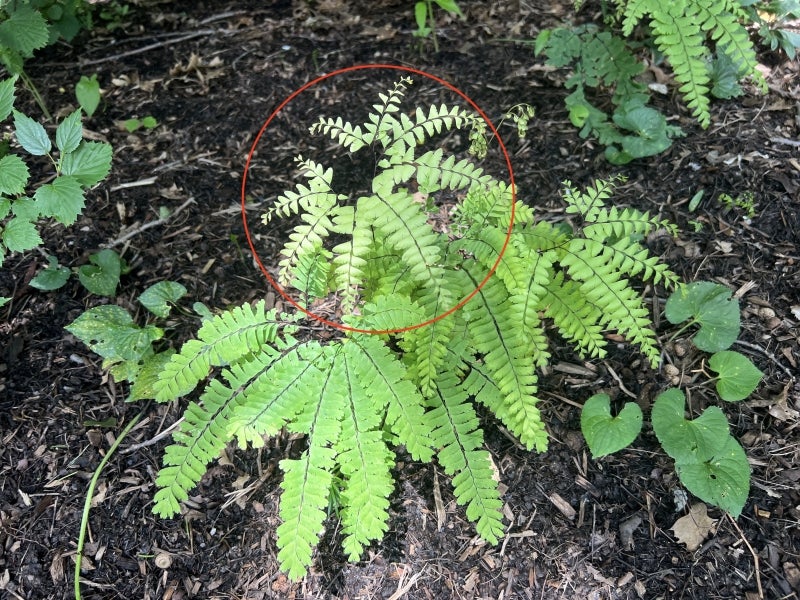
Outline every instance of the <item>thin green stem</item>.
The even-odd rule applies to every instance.
[[[91,506],[91,502],[98,479],[103,469],[122,441],[140,419],[145,412],[140,412],[123,430],[112,445],[96,469],[90,482],[85,499],[79,533],[75,565],[74,580],[74,584],[75,600],[81,600],[80,581],[80,577],[84,544],[86,532],[88,528],[88,519]]]
[[[33,82],[23,70],[19,74],[25,85],[31,93],[42,111],[45,117],[49,121],[53,120],[51,113],[48,110],[44,101],[44,100]]]

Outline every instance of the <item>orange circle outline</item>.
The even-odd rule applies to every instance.
[[[508,246],[514,223],[516,198],[516,192],[513,171],[509,154],[495,126],[486,114],[472,99],[459,89],[445,80],[421,70],[404,66],[377,63],[351,66],[335,70],[311,80],[296,90],[280,103],[261,127],[249,151],[244,169],[241,190],[241,209],[244,232],[255,261],[271,285],[286,301],[312,319],[339,330],[348,332],[370,334],[385,334],[400,333],[424,327],[443,319],[461,308],[479,292],[495,272]],[[397,329],[383,330],[363,329],[349,326],[331,321],[301,306],[286,291],[269,273],[261,261],[251,237],[247,222],[246,205],[246,190],[247,178],[254,152],[267,128],[278,113],[300,94],[317,84],[334,76],[365,69],[387,69],[411,73],[425,77],[445,87],[458,95],[470,105],[481,117],[491,130],[497,141],[505,159],[510,181],[511,195],[511,217],[502,248],[495,262],[487,274],[475,289],[457,304],[441,314],[421,323]]]

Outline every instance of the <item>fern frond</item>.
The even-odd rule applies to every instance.
[[[230,429],[239,440],[240,446],[245,447],[248,443],[261,448],[264,444],[264,436],[274,435],[298,414],[305,409],[307,403],[314,402],[319,398],[324,384],[324,375],[316,363],[324,359],[324,351],[317,342],[311,341],[300,344],[293,340],[291,346],[281,350],[281,355],[270,364],[267,369],[256,378],[243,390],[241,402],[236,406],[231,419]],[[241,369],[241,365],[235,365],[231,370]]]
[[[751,75],[756,81],[766,92],[766,82],[761,71],[757,68],[758,62],[754,48],[747,31],[742,25],[736,11],[740,6],[735,2],[716,0],[695,0],[695,8],[703,30],[708,31],[711,37],[716,43],[717,49],[727,55],[737,67],[738,76]]]
[[[357,344],[345,344],[344,361],[350,387],[349,404],[344,411],[341,436],[337,448],[337,462],[344,479],[342,486],[340,515],[344,537],[343,548],[352,561],[360,558],[365,545],[383,536],[387,529],[389,497],[393,488],[393,481],[390,470],[394,462],[394,455],[386,446],[379,428],[385,400],[383,396],[375,397],[375,389],[363,387],[363,368],[358,368],[364,359]]]
[[[266,343],[275,341],[278,329],[278,322],[275,309],[265,312],[265,304],[263,300],[253,306],[245,304],[216,316],[205,322],[198,332],[198,339],[186,342],[178,353],[174,354],[161,372],[154,385],[155,399],[160,402],[170,401],[188,393],[196,386],[198,382],[208,376],[211,367],[231,364],[247,354],[259,352]]]
[[[622,22],[622,33],[626,36],[630,36],[645,14],[649,14],[658,9],[657,4],[657,0],[623,0],[617,0],[621,4]]]
[[[408,276],[417,283],[440,285],[443,269],[438,266],[442,257],[437,235],[427,221],[427,217],[407,192],[396,192],[385,196],[377,195],[361,198],[359,204],[359,210],[363,209],[365,218],[368,218],[373,226],[382,231],[384,244],[398,252],[404,264],[408,266]]]
[[[659,363],[659,352],[648,311],[644,306],[641,298],[630,283],[608,258],[615,254],[606,252],[606,247],[593,241],[577,238],[572,241],[560,262],[571,278],[580,282],[580,288],[589,303],[597,307],[601,313],[600,324],[615,329],[633,343],[637,344],[654,367]]]
[[[347,400],[349,389],[341,345],[323,347],[322,356],[323,383],[315,402],[307,402],[304,408],[289,425],[289,430],[308,434],[308,448],[298,460],[281,460],[280,465],[285,473],[281,486],[283,490],[281,495],[279,512],[282,522],[277,531],[278,559],[282,568],[293,579],[301,578],[311,564],[312,552],[321,534],[328,504],[336,455],[334,448],[340,437],[342,416]]]
[[[351,152],[355,152],[368,145],[372,142],[374,135],[368,131],[363,132],[360,125],[354,126],[348,122],[344,121],[340,116],[335,118],[330,118],[320,117],[319,121],[311,126],[309,130],[312,135],[320,133],[329,136],[343,148]]]
[[[660,9],[652,13],[651,24],[657,46],[665,54],[673,68],[675,78],[681,85],[679,89],[683,95],[686,103],[703,128],[707,128],[710,124],[709,77],[706,61],[708,51],[705,46],[700,23],[696,23],[696,15],[686,13],[686,0],[661,4]]]
[[[405,333],[401,345],[404,352],[403,360],[408,370],[408,377],[415,382],[424,396],[429,397],[436,389],[439,370],[444,361],[448,346],[451,342],[451,334],[454,328],[455,318],[452,314],[426,326]],[[432,314],[440,314],[445,311],[441,310]]]
[[[480,449],[483,444],[482,434],[478,428],[478,420],[466,393],[461,388],[457,379],[451,373],[443,373],[439,381],[438,392],[431,400],[432,411],[427,414],[432,427],[434,443],[441,448],[438,459],[447,474],[453,475],[454,494],[458,503],[467,506],[467,516],[476,523],[476,528],[481,537],[494,545],[504,534],[501,509],[502,505],[492,467],[491,457],[486,450]]]
[[[331,265],[330,260],[332,253],[324,248],[321,244],[317,244],[297,257],[297,263],[293,271],[292,286],[301,292],[308,304],[315,299],[322,298],[328,294],[328,283]]]
[[[605,345],[606,341],[602,334],[603,327],[599,324],[602,318],[602,312],[595,306],[582,294],[578,283],[570,280],[564,280],[563,273],[557,272],[547,286],[547,292],[542,299],[542,303],[546,308],[546,316],[551,318],[563,337],[575,344],[580,355],[585,357],[602,358],[606,355]]]
[[[430,106],[427,114],[419,106],[415,111],[413,120],[400,112],[399,119],[393,119],[390,141],[385,147],[385,154],[390,157],[394,155],[405,155],[408,149],[413,148],[427,139],[450,129],[463,127],[465,123],[475,120],[475,116],[467,111],[456,106],[451,107],[441,104],[438,108],[435,104]],[[378,167],[388,166],[386,160],[379,162]]]
[[[233,436],[233,421],[237,406],[246,402],[245,392],[254,381],[262,377],[280,353],[266,345],[262,352],[252,359],[236,365],[222,373],[227,385],[214,378],[206,388],[197,403],[191,402],[184,412],[184,419],[179,428],[173,435],[173,443],[166,448],[163,460],[164,465],[157,476],[156,483],[159,488],[155,495],[153,511],[163,517],[170,517],[179,512],[181,502],[188,498],[188,491],[196,485],[206,471],[208,463],[217,457],[226,444]]]
[[[325,169],[322,165],[311,160],[305,160],[299,155],[295,159],[302,176],[308,177],[308,186],[298,184],[294,187],[297,191],[286,190],[262,216],[262,221],[266,224],[270,222],[274,216],[287,217],[301,211],[310,212],[328,209],[340,200],[345,200],[346,196],[334,193],[331,187],[333,172],[331,168]]]
[[[358,327],[380,331],[391,331],[413,326],[426,320],[427,316],[423,308],[408,296],[397,294],[376,296],[361,307],[361,317],[357,322]]]
[[[537,377],[535,373],[533,358],[529,353],[529,342],[523,338],[519,325],[511,317],[513,310],[510,304],[508,292],[499,280],[491,279],[466,306],[466,317],[469,322],[469,331],[474,346],[484,357],[484,361],[493,380],[503,395],[503,401],[507,409],[507,420],[503,421],[525,446],[542,451],[546,449],[547,437],[535,399]]]
[[[338,233],[352,232],[344,241],[332,248],[333,284],[340,293],[343,311],[347,313],[354,308],[359,290],[365,279],[365,269],[372,242],[374,241],[372,229],[356,226],[358,221],[354,207],[342,207],[339,213],[332,219]]]
[[[280,515],[282,522],[277,529],[278,558],[282,569],[294,580],[299,580],[304,576],[312,562],[312,553],[322,532],[332,481],[331,471],[334,464],[334,452],[331,448],[317,446],[304,452],[300,458],[295,460],[286,459],[279,462],[280,467],[285,473],[281,486],[283,490],[280,500]]]
[[[386,408],[385,424],[399,443],[403,444],[415,460],[429,461],[433,454],[433,444],[430,437],[431,430],[424,413],[424,401],[417,388],[406,377],[406,370],[402,362],[397,359],[382,341],[371,335],[353,335],[348,341],[347,354],[354,358],[354,369],[362,386],[373,401]]]
[[[288,285],[292,280],[292,271],[296,266],[303,255],[314,252],[316,248],[323,246],[324,241],[335,228],[331,218],[336,212],[336,202],[334,198],[328,197],[328,204],[315,207],[314,211],[301,213],[300,218],[306,224],[297,224],[289,235],[289,241],[284,246],[281,252],[282,259],[278,263],[280,268],[279,275],[280,281]]]

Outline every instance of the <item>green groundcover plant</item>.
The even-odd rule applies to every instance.
[[[667,60],[679,92],[690,111],[704,129],[711,122],[710,97],[730,98],[741,94],[740,80],[750,78],[766,91],[766,82],[757,67],[757,58],[746,27],[758,12],[745,10],[739,3],[727,0],[682,0],[671,2],[656,0],[615,0],[603,3],[606,22],[602,27],[595,24],[541,30],[534,44],[536,54],[545,53],[549,65],[556,67],[571,67],[571,72],[564,85],[573,91],[564,99],[571,122],[579,128],[581,137],[594,136],[605,146],[607,159],[614,164],[623,164],[637,158],[658,154],[670,147],[673,138],[683,134],[679,128],[668,124],[664,115],[649,105],[652,91],[660,86],[649,87],[642,77],[646,67],[640,58],[645,50],[651,63]]]
[[[750,467],[743,448],[730,433],[727,418],[718,406],[709,406],[695,419],[685,419],[686,396],[679,388],[670,388],[657,396],[651,411],[652,428],[664,451],[674,460],[680,481],[694,495],[738,517],[746,502],[750,485]],[[698,327],[691,341],[698,350],[711,353],[707,366],[718,375],[712,379],[720,399],[729,402],[742,401],[753,392],[764,375],[741,353],[728,350],[739,335],[740,323],[738,302],[731,299],[731,292],[724,286],[708,282],[694,282],[673,292],[666,305],[665,314],[670,323],[683,325],[673,338],[693,327]],[[636,403],[627,402],[615,417],[611,415],[610,400],[607,394],[597,394],[586,401],[582,410],[581,429],[595,459],[617,451],[631,444],[641,430],[643,418],[642,411]]]
[[[496,470],[484,446],[475,403],[484,405],[529,449],[545,451],[548,436],[537,406],[537,369],[549,363],[548,329],[553,328],[584,357],[603,357],[606,351],[605,330],[615,330],[639,347],[653,367],[660,357],[649,313],[633,280],[674,285],[678,279],[639,242],[655,229],[675,230],[670,224],[639,211],[607,205],[614,183],[601,180],[582,192],[567,182],[563,200],[575,226],[538,221],[527,203],[512,200],[512,190],[468,159],[425,148],[428,141],[448,132],[467,130],[477,152],[482,121],[457,106],[439,105],[405,112],[400,108],[411,79],[403,79],[378,98],[366,123],[323,117],[309,129],[312,135],[330,137],[343,151],[373,155],[376,174],[363,190],[334,190],[333,169],[312,160],[296,158],[304,181],[282,194],[263,217],[267,223],[291,216],[295,219],[277,266],[280,282],[311,310],[330,310],[351,330],[318,338],[302,313],[280,314],[260,300],[205,319],[196,336],[147,372],[155,399],[164,403],[189,395],[202,383],[199,397],[189,403],[157,479],[154,511],[165,518],[178,514],[183,502],[228,441],[258,446],[284,429],[307,436],[302,454],[279,463],[284,472],[277,539],[279,562],[293,579],[305,575],[332,505],[338,513],[343,550],[353,561],[386,532],[396,446],[402,445],[415,461],[436,461],[452,479],[454,494],[482,538],[493,544],[505,533]],[[450,311],[477,288],[492,267],[497,270],[460,310]],[[147,345],[162,332],[150,330],[141,346]],[[108,331],[95,327],[95,335],[108,343]],[[128,336],[132,326],[126,319],[121,328]]]
[[[40,225],[41,219],[50,219],[64,225],[72,225],[84,209],[86,191],[106,177],[111,167],[112,149],[110,144],[84,140],[82,130],[82,110],[76,110],[62,120],[55,131],[55,147],[46,128],[36,120],[14,109],[16,76],[0,81],[0,123],[12,117],[13,135],[0,142],[0,267],[8,253],[29,251],[41,245]],[[28,164],[31,158],[44,157],[53,168],[52,179],[31,190],[31,173]],[[36,180],[46,179],[45,174],[37,174]],[[8,300],[0,297],[0,306]],[[51,262],[51,268],[56,268],[58,264]]]

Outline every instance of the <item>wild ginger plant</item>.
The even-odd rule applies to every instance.
[[[154,512],[166,518],[179,514],[180,506],[228,441],[257,446],[284,429],[307,436],[301,456],[284,459],[277,542],[281,566],[293,578],[303,577],[311,563],[333,497],[338,505],[343,550],[352,561],[387,531],[389,499],[393,489],[394,448],[402,444],[415,461],[436,461],[452,479],[454,495],[484,540],[495,544],[504,534],[502,503],[490,454],[484,447],[475,404],[483,404],[528,448],[544,452],[549,438],[537,405],[537,369],[549,364],[548,323],[584,357],[604,357],[607,330],[614,330],[638,346],[653,366],[660,357],[649,314],[632,280],[673,285],[677,277],[639,242],[651,231],[673,226],[646,213],[607,205],[614,183],[601,181],[582,192],[567,183],[563,199],[576,227],[536,220],[533,208],[515,198],[511,188],[466,158],[458,159],[440,149],[425,150],[425,143],[443,133],[479,127],[477,116],[457,106],[433,106],[406,114],[399,109],[411,80],[403,78],[379,98],[365,124],[323,117],[309,129],[312,135],[329,137],[344,151],[375,156],[375,175],[364,190],[334,190],[333,170],[318,162],[297,157],[304,181],[282,194],[264,216],[265,221],[299,216],[278,259],[279,280],[308,311],[322,303],[335,303],[347,328],[339,335],[317,340],[305,327],[302,313],[287,315],[266,309],[264,301],[245,304],[207,320],[193,338],[168,360],[154,386],[156,399],[164,403],[185,396],[205,381],[199,400],[190,402],[158,476]],[[457,199],[450,210],[442,204],[448,199]],[[461,310],[452,310],[473,293]]]

